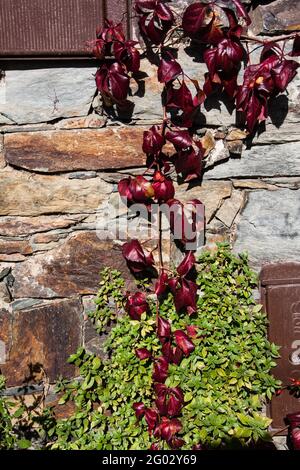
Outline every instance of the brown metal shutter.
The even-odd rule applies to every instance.
[[[262,270],[260,278],[262,300],[269,319],[269,339],[280,347],[280,357],[277,361],[277,365],[272,372],[279,379],[285,384],[290,384],[290,378],[300,379],[300,263],[280,263],[266,266]],[[285,425],[284,420],[286,414],[299,411],[300,409],[300,399],[291,396],[286,389],[282,394],[273,398],[269,409],[271,417],[273,420],[272,427],[276,430],[284,428]]]
[[[57,56],[88,56],[86,42],[95,38],[95,32],[97,25],[102,24],[105,17],[118,21],[123,20],[125,31],[129,32],[129,25],[126,19],[131,3],[127,0],[0,0],[0,57]]]

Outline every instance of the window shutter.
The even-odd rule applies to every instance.
[[[276,361],[277,365],[272,371],[275,377],[281,380],[285,385],[290,383],[290,378],[299,379],[300,375],[300,263],[288,262],[267,265],[263,268],[260,277],[261,299],[269,318],[269,322],[268,335],[270,340],[280,347],[280,358]],[[278,396],[274,396],[269,407],[269,412],[272,419],[272,430],[276,431],[281,430],[280,434],[286,434],[284,418],[287,414],[299,411],[300,407],[300,398],[295,397],[286,390]]]
[[[0,57],[61,56],[89,56],[86,46],[86,42],[95,38],[95,31],[97,26],[103,23],[103,18],[108,18],[118,22],[122,20],[124,24],[124,30],[129,34],[129,25],[127,21],[127,14],[130,10],[130,2],[126,0],[0,0]]]

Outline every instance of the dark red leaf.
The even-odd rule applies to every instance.
[[[173,449],[178,449],[184,445],[185,443],[186,442],[182,439],[177,437],[173,437],[170,441],[168,441],[169,446]]]
[[[237,41],[225,38],[221,41],[218,44],[215,48],[209,49],[204,52],[204,59],[207,65],[209,72],[212,76],[217,72],[222,72],[229,76],[233,74],[237,74],[240,68],[241,62],[244,56],[244,49],[242,45]]]
[[[189,336],[193,338],[196,338],[198,333],[198,328],[194,325],[188,325],[186,326],[186,330],[188,334],[188,336]]]
[[[293,413],[291,413],[287,414],[286,419],[287,422],[291,428],[298,427],[300,427],[300,411],[297,412]]]
[[[187,335],[181,330],[176,330],[174,333],[175,340],[178,347],[182,350],[185,355],[185,356],[189,356],[193,351],[195,347],[193,343]]]
[[[297,72],[299,65],[296,61],[292,60],[284,60],[275,67],[271,69],[271,75],[274,81],[275,88],[281,92],[285,90],[287,86],[295,76]]]
[[[132,240],[124,244],[122,248],[122,253],[129,267],[133,273],[138,273],[143,271],[154,266],[154,259],[152,253],[146,255],[141,245],[138,240]]]
[[[143,313],[147,313],[149,310],[149,306],[147,302],[145,294],[141,292],[135,292],[137,293],[131,295],[127,295],[127,301],[126,299],[125,309],[126,311],[132,319],[136,320],[140,320],[141,316]]]
[[[167,202],[168,200],[173,198],[175,193],[175,189],[172,181],[171,178],[167,177],[159,171],[154,172],[152,187],[154,191],[155,197],[159,203]]]
[[[141,360],[144,360],[152,357],[151,353],[145,348],[139,348],[141,349],[136,349],[135,353],[137,357]]]
[[[155,285],[155,294],[158,296],[164,294],[168,287],[168,274],[164,271],[163,270],[157,281]]]
[[[157,333],[160,340],[161,341],[165,341],[165,339],[170,338],[171,334],[171,326],[169,321],[164,319],[163,318],[159,316],[158,318]]]
[[[189,201],[184,204],[174,198],[167,203],[170,209],[168,215],[170,225],[170,229],[174,237],[174,239],[179,240],[186,245],[187,249],[191,249],[190,243],[194,244],[197,240],[197,233],[203,229],[204,225],[204,207],[200,200],[193,200]]]
[[[169,389],[169,400],[168,400],[166,405],[167,409],[167,415],[171,417],[178,416],[180,413],[182,409],[184,401],[184,398],[182,390],[178,387],[176,387],[172,389]]]
[[[183,20],[182,24],[185,34],[193,39],[196,38],[201,40],[206,43],[216,44],[223,38],[224,34],[222,28],[225,26],[229,26],[229,20],[225,12],[213,2],[206,4],[200,2],[196,2],[187,8],[183,16]]]
[[[182,391],[179,387],[169,388],[162,384],[155,384],[154,388],[156,393],[157,397],[155,402],[160,415],[167,415],[173,417],[179,415],[181,411],[184,401],[184,396]]]
[[[155,428],[157,424],[159,417],[159,416],[156,410],[154,409],[149,408],[145,409],[145,419],[148,425],[148,431],[150,435]]]
[[[168,5],[166,5],[166,2],[162,1],[158,1],[156,6],[155,11],[156,15],[162,20],[163,20],[167,22],[172,22],[174,19],[174,17],[172,12]]]
[[[185,256],[181,263],[180,264],[177,268],[177,270],[178,274],[182,277],[185,277],[195,265],[196,261],[195,257],[192,251],[189,251]]]
[[[119,42],[114,42],[114,53],[117,60],[125,65],[128,71],[138,72],[140,68],[140,54],[138,50],[134,47],[137,42],[135,41],[127,41],[123,43]]]
[[[202,29],[205,25],[204,23],[206,15],[206,11],[207,5],[199,2],[196,2],[189,6],[188,6],[184,13],[183,17],[182,26],[185,33],[191,37],[195,37]]]
[[[119,101],[125,100],[128,94],[129,88],[129,78],[120,63],[113,63],[109,70],[109,74],[110,86],[112,97]]]
[[[300,54],[300,34],[297,34],[294,40],[292,50],[290,54],[292,56],[299,56]]]
[[[121,180],[118,185],[118,191],[122,198],[127,200],[126,202],[130,204],[135,203],[142,203],[147,204],[151,203],[151,199],[154,195],[154,189],[150,182],[145,178],[141,175],[136,176],[138,177],[133,178],[129,177]]]
[[[190,280],[183,279],[178,282],[178,285],[175,292],[173,292],[174,296],[174,301],[176,309],[178,313],[185,309],[189,315],[196,313],[197,309],[197,303],[196,305],[197,297],[197,287],[194,282]]]
[[[161,126],[157,126],[153,125],[149,130],[144,132],[143,137],[143,152],[147,154],[148,155],[157,155],[161,150],[165,142],[164,138],[161,132]]]
[[[125,100],[128,94],[129,88],[129,78],[121,64],[115,61],[109,68],[106,64],[102,64],[96,73],[96,84],[99,91],[104,94],[112,97],[117,101],[121,101]]]
[[[140,18],[138,23],[142,34],[146,39],[156,45],[161,44],[164,40],[168,31],[171,27],[173,23],[173,16],[171,11],[165,4],[165,8],[158,7],[158,10],[156,7],[157,3],[152,11],[145,12]],[[143,13],[142,10],[138,9],[138,13]],[[170,18],[167,20],[162,18]]]
[[[181,423],[177,418],[173,418],[169,419],[169,418],[163,416],[162,419],[160,426],[161,438],[167,441],[167,442],[171,440],[177,433],[181,431],[182,427]]]
[[[177,365],[179,365],[183,357],[183,354],[180,348],[173,346],[169,340],[162,345],[162,353],[165,358],[169,363],[173,363]]]
[[[125,37],[122,23],[116,24],[116,25],[111,21],[106,19],[104,28],[100,28],[96,31],[97,35],[98,38],[103,40],[108,43],[110,43],[114,41],[118,41],[122,42],[125,41]]]
[[[200,149],[197,153],[192,146],[186,150],[182,150],[177,153],[175,157],[175,161],[174,162],[176,171],[179,175],[180,172],[185,182],[187,182],[201,177],[202,173],[203,165],[203,153]]]
[[[87,43],[87,45],[91,51],[91,52],[96,58],[101,60],[105,57],[106,49],[106,43],[105,41],[101,39],[96,39],[98,40],[91,41]]]
[[[164,383],[168,375],[168,370],[169,364],[165,358],[166,357],[161,356],[155,360],[152,377],[155,382]]]
[[[158,70],[158,78],[159,82],[164,83],[166,83],[175,79],[182,73],[182,69],[179,63],[175,60],[168,60],[161,59],[160,64]]]
[[[140,419],[144,416],[146,408],[145,407],[144,403],[140,402],[137,402],[133,404],[133,409],[135,410],[136,416],[139,420]]]
[[[160,450],[159,444],[158,443],[155,443],[151,444],[151,445],[149,450],[156,451]]]
[[[173,144],[176,149],[179,150],[187,149],[187,148],[192,146],[193,144],[193,140],[188,131],[184,130],[177,130],[173,131],[168,131],[166,134],[166,139]]]
[[[167,87],[167,98],[166,105],[168,110],[175,109],[182,110],[183,113],[182,118],[182,125],[185,127],[191,127],[193,122],[194,116],[199,108],[198,97],[195,101],[193,98],[191,92],[183,80],[179,88],[175,88],[171,82]]]
[[[295,428],[297,429],[293,429],[290,433],[290,438],[293,449],[294,450],[300,450],[300,428]]]

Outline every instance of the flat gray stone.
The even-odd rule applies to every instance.
[[[77,66],[65,67],[34,68],[31,61],[31,68],[15,70],[11,68],[5,71],[5,81],[2,87],[2,97],[0,105],[0,124],[15,123],[20,124],[24,124],[50,121],[62,117],[70,117],[87,115],[95,92],[95,83],[94,76],[96,69],[95,67],[83,67],[78,64]]]
[[[224,179],[233,177],[237,178],[241,177],[245,178],[260,177],[265,177],[300,176],[300,142],[295,142],[276,145],[255,146],[248,150],[244,150],[241,158],[233,158],[212,169],[209,169],[205,174],[205,179]]]
[[[284,261],[299,261],[300,249],[300,190],[279,189],[278,191],[268,191],[264,190],[251,192],[248,196],[248,201],[244,209],[240,215],[237,227],[237,237],[234,247],[235,252],[248,251],[251,263],[256,267],[259,267],[265,263]]]

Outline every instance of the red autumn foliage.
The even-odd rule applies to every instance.
[[[130,270],[134,273],[139,273],[148,269],[154,267],[154,259],[152,253],[146,254],[141,245],[139,241],[134,239],[129,242],[125,243],[122,248],[122,253],[125,259]]]
[[[171,10],[167,4],[170,0],[136,0],[135,5],[135,9],[140,16],[139,21],[139,26],[141,31],[146,39],[156,45],[161,44],[173,23],[174,17]]]
[[[129,295],[128,294],[125,306],[125,309],[131,318],[135,320],[140,320],[142,314],[148,312],[149,308],[145,294],[141,292],[136,292],[135,294]]]
[[[200,338],[196,325],[189,324],[183,329],[172,330],[172,321],[161,316],[160,307],[165,294],[172,293],[177,313],[193,315],[197,310],[197,286],[195,282],[195,257],[188,245],[197,241],[197,235],[204,227],[204,205],[197,199],[184,203],[175,198],[175,186],[171,176],[174,169],[180,181],[188,182],[202,177],[207,149],[201,146],[200,139],[193,138],[201,111],[200,107],[212,92],[227,93],[233,106],[244,116],[245,126],[250,133],[254,132],[258,124],[267,118],[270,100],[286,90],[287,86],[297,73],[298,63],[290,57],[300,56],[300,36],[295,34],[291,53],[285,54],[283,47],[272,41],[259,41],[262,51],[258,64],[251,64],[249,50],[244,48],[242,41],[251,21],[244,5],[238,0],[195,1],[186,8],[179,24],[177,11],[172,12],[171,0],[135,0],[135,9],[140,30],[146,45],[146,52],[157,67],[157,79],[162,85],[163,120],[161,125],[154,125],[144,132],[142,148],[147,157],[147,170],[140,176],[123,178],[118,185],[119,194],[126,199],[129,206],[135,203],[144,204],[150,216],[152,203],[167,204],[169,226],[176,242],[180,242],[186,254],[174,273],[163,264],[161,228],[157,245],[159,263],[157,274],[153,254],[146,252],[138,240],[131,240],[123,245],[122,252],[130,271],[137,276],[158,276],[153,289],[156,296],[156,332],[161,349],[155,358],[145,346],[134,350],[136,357],[151,364],[154,396],[152,407],[146,407],[141,401],[133,404],[137,419],[145,418],[149,434],[166,442],[171,449],[178,449],[185,444],[179,434],[183,428],[179,418],[185,401],[181,387],[170,387],[166,386],[170,364],[179,365],[183,358],[192,354]],[[97,31],[97,38],[89,44],[93,54],[99,62],[96,78],[97,87],[107,106],[125,107],[130,90],[130,79],[138,80],[140,65],[140,54],[135,41],[126,39],[122,26],[106,20],[104,26]],[[202,43],[204,61],[208,69],[202,87],[185,73],[173,48],[183,31],[183,37]],[[151,286],[144,291],[126,295],[125,310],[132,319],[141,320],[141,314],[151,312],[153,299],[148,304],[146,292]],[[287,416],[290,440],[295,449],[300,449],[300,421],[299,412]],[[244,63],[243,82],[238,86],[237,78]],[[295,378],[288,390],[300,386]],[[155,442],[150,449],[157,450],[164,447]],[[203,450],[202,443],[197,443],[192,450]],[[173,145],[173,153],[168,151]],[[160,216],[163,211],[159,205]]]
[[[151,199],[155,194],[153,186],[147,179],[140,175],[133,178],[129,177],[121,180],[118,185],[118,191],[122,198],[126,198],[129,204],[134,203],[140,203],[147,204],[151,203]]]

